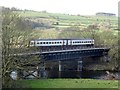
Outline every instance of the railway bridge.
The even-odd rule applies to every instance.
[[[76,59],[78,63],[77,67],[77,71],[79,72],[82,71],[82,63],[85,61],[81,58],[92,57],[101,57],[106,61],[108,61],[109,60],[108,53],[110,49],[111,48],[108,48],[104,47],[106,48],[100,47],[102,48],[98,47],[93,47],[89,48],[80,48],[76,49],[62,50],[63,49],[59,50],[45,51],[40,52],[42,51],[38,52],[26,53],[19,54],[19,56],[26,57],[26,56],[28,57],[32,55],[39,55],[40,57],[40,62],[39,66],[37,66],[37,72],[38,71],[40,71],[36,73],[38,73],[42,72],[42,76],[41,74],[38,74],[38,77],[45,77],[46,73],[45,75],[45,67],[46,69],[45,64],[47,62],[51,62],[53,61],[58,62],[58,71],[61,72],[62,70],[62,66],[61,62],[64,61],[70,61],[68,60],[76,61]],[[35,76],[34,74],[36,71],[36,70],[32,70],[34,71],[32,73],[27,71],[28,74],[24,75],[24,77],[26,77],[30,75]],[[40,66],[41,66],[43,67],[38,67]],[[60,77],[60,74],[59,75]]]
[[[48,61],[53,60],[57,61],[68,60],[72,59],[72,60],[81,58],[82,57],[101,57],[102,56],[107,57],[109,49],[110,48],[89,48],[85,49],[78,49],[66,50],[52,51],[37,53],[35,54],[40,54],[41,60]]]

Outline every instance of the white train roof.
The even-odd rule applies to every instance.
[[[95,39],[91,39],[87,38],[88,39],[84,38],[69,38],[71,39],[32,39],[31,42],[32,40],[37,41],[46,41],[44,40],[48,41],[49,40],[49,41],[56,40],[93,40]]]

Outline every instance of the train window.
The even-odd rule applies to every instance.
[[[39,42],[36,43],[39,44]]]
[[[51,44],[51,42],[48,43]]]
[[[61,41],[60,43],[62,43]]]
[[[48,44],[48,42],[45,43]]]
[[[51,43],[54,44],[54,42]]]
[[[56,41],[55,44],[57,43]]]
[[[45,42],[42,43],[45,44]]]

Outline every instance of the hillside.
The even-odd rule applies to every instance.
[[[18,11],[18,12],[20,15],[21,16],[25,18],[29,19],[33,21],[38,22],[42,20],[42,21],[46,21],[47,22],[55,27],[60,28],[64,28],[72,26],[77,26],[81,28],[84,28],[88,26],[88,25],[99,24],[110,24],[111,26],[111,28],[117,28],[117,23],[118,25],[117,18],[118,17],[106,16],[90,16],[74,15],[64,14],[56,13],[40,12],[35,11],[31,11],[27,10],[29,11]]]

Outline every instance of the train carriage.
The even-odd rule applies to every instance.
[[[84,45],[88,45],[86,46],[90,45],[94,45],[94,40],[92,39],[75,39],[73,40],[74,39],[67,41],[69,42],[68,45],[82,45],[80,46]]]
[[[64,48],[69,48],[75,46],[81,46],[79,47],[86,46],[93,46],[94,44],[94,39],[35,39],[30,41],[30,46],[33,47],[31,46],[40,47],[45,49],[49,49],[53,47],[58,49],[61,48],[66,49]]]
[[[58,39],[39,39],[37,40],[31,40],[30,42],[30,46],[59,46],[66,45],[67,41],[66,40]]]

